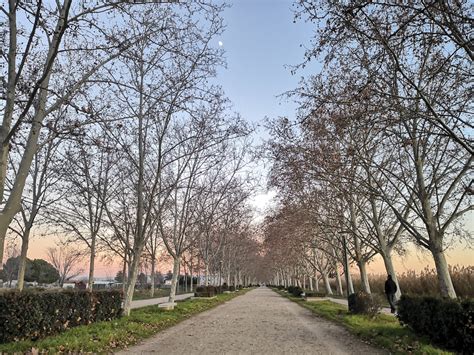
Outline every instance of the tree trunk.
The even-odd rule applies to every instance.
[[[198,272],[197,275],[198,286],[201,286],[202,285],[201,274],[201,260],[199,256],[198,255],[197,272]]]
[[[339,271],[337,268],[337,264],[335,267],[336,283],[337,287],[337,291],[338,295],[342,296],[343,294],[342,281],[340,276]]]
[[[448,298],[454,299],[457,297],[456,294],[449,271],[449,268],[445,256],[444,251],[440,248],[432,248],[431,251],[435,262],[441,295]]]
[[[385,265],[386,270],[388,275],[391,275],[394,282],[396,283],[397,287],[397,291],[395,295],[396,300],[398,300],[399,299],[401,295],[401,291],[392,260],[391,253],[390,251],[386,252],[383,252],[383,249],[381,254]]]
[[[342,283],[338,268],[338,260],[336,252],[334,248],[332,249],[333,259],[333,265],[335,273],[336,279],[337,291],[338,295],[342,296],[343,294]],[[344,244],[344,247],[346,247],[346,244]]]
[[[122,291],[125,296],[126,288],[126,282],[127,278],[126,274],[127,270],[126,265],[127,267],[127,255],[125,251],[124,254],[122,271]]]
[[[205,271],[205,286],[209,286],[209,267],[207,263],[206,262]]]
[[[94,235],[93,235],[91,240],[90,259],[89,271],[88,284],[88,289],[91,293],[93,289],[94,279],[95,259],[96,240],[96,236]]]
[[[179,271],[181,259],[180,257],[176,257],[175,259],[174,257],[173,270],[172,280],[171,287],[168,302],[173,303],[175,302],[177,284],[178,284]]]
[[[193,262],[192,257],[191,255],[190,262],[190,291],[192,294],[193,290]]]
[[[187,293],[188,289],[188,282],[186,266],[186,262],[184,260],[183,264],[184,280],[183,278],[184,284],[184,292]]]
[[[154,256],[152,256],[151,265],[151,281],[150,296],[153,297],[154,297],[155,289],[155,276],[156,260]]]
[[[369,294],[371,294],[370,286],[367,273],[366,266],[366,261],[362,259],[360,259],[357,263],[359,268],[361,280],[361,286],[363,291]]]
[[[309,277],[309,286],[311,291],[315,290],[313,288],[313,278],[311,277]]]
[[[20,257],[18,275],[17,279],[18,279],[17,287],[19,291],[22,291],[24,287],[24,278],[26,269],[27,261],[27,254],[29,242],[29,236],[31,228],[27,227],[22,237],[22,244]]]
[[[347,277],[349,285],[346,285],[346,288],[347,286],[349,292],[347,293],[352,294],[354,293],[354,288],[351,274],[349,271]]]
[[[325,272],[323,273],[322,274],[325,286],[326,292],[329,295],[333,295],[332,289],[329,281],[328,274]]]
[[[318,292],[320,291],[319,286],[319,279],[317,275],[315,275],[315,291]]]
[[[131,265],[129,270],[125,296],[124,305],[124,313],[127,317],[130,315],[131,307],[135,286],[137,280],[141,251],[134,253]]]

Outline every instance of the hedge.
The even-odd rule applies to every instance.
[[[327,297],[327,294],[323,292],[309,291],[305,291],[305,297]]]
[[[443,299],[432,297],[412,297],[403,295],[398,303],[398,318],[401,324],[409,327],[418,334],[428,336],[432,342],[449,349],[464,353],[471,353],[474,348],[474,300],[459,300]]]
[[[98,321],[110,320],[122,316],[122,301],[121,292],[117,290],[111,291],[100,291],[91,293],[83,290],[65,290],[63,291],[11,291],[0,293],[0,343],[23,340],[35,340],[50,335],[59,333],[69,328]]]
[[[296,297],[300,297],[303,292],[303,291],[300,287],[296,286],[289,286],[287,289],[289,293]]]
[[[195,297],[215,297],[218,292],[217,288],[214,286],[198,286],[195,291]]]
[[[373,294],[369,294],[362,291],[358,291],[360,292],[354,293],[349,295],[348,300],[348,307],[350,312],[356,314],[366,314],[373,317],[380,312],[381,308],[381,299],[379,295]]]

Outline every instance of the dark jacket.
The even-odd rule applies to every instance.
[[[396,284],[393,280],[394,279],[389,278],[385,283],[385,293],[388,294],[392,294],[396,293],[397,289],[397,285]]]

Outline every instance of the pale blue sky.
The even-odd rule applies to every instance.
[[[299,44],[308,44],[311,38],[313,25],[299,21],[293,24],[292,0],[234,0],[233,4],[224,13],[224,18],[227,28],[221,39],[229,68],[220,70],[217,80],[223,87],[227,95],[233,102],[235,111],[239,112],[247,120],[254,123],[262,123],[265,116],[273,117],[286,115],[290,117],[294,116],[296,106],[290,102],[284,102],[276,96],[297,86],[301,73],[293,76],[285,65],[294,65],[303,61],[304,49]],[[320,66],[315,63],[305,73],[318,71]]]

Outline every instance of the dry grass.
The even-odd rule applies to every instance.
[[[411,270],[397,275],[400,286],[403,293],[411,295],[422,295],[439,296],[439,287],[436,270],[427,267],[420,272]],[[474,266],[461,266],[457,265],[450,268],[450,272],[455,289],[458,297],[467,298],[474,298]],[[386,275],[378,275],[370,274],[369,279],[372,292],[384,294],[384,284],[386,279]],[[354,286],[356,290],[360,290],[360,279],[353,278]]]

